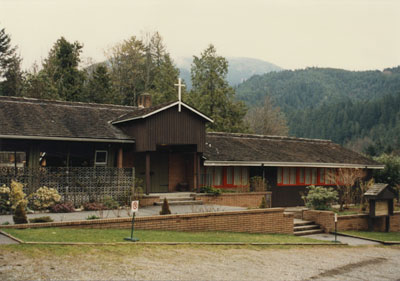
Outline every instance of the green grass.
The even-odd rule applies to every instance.
[[[399,241],[400,243],[400,232],[387,232],[389,233],[383,232],[378,232],[358,231],[344,231],[341,233],[357,236],[362,237],[369,238],[382,241]]]
[[[254,234],[242,233],[220,232],[185,232],[139,230],[134,232],[134,237],[139,238],[141,242],[235,242],[258,243],[324,243],[323,241],[302,237],[298,237],[293,235],[275,234]],[[100,243],[109,242],[124,242],[123,237],[130,237],[130,230],[110,229],[78,229],[56,228],[39,228],[35,229],[5,229],[4,231],[26,242],[96,242]]]

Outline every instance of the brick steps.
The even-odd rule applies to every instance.
[[[323,233],[324,232],[320,227],[320,226],[311,221],[309,221],[299,220],[294,223],[294,235],[298,236],[302,236],[306,235]]]

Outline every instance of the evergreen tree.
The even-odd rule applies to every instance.
[[[48,78],[49,77],[57,90],[60,99],[70,101],[84,101],[83,89],[85,78],[84,72],[78,69],[80,61],[80,55],[83,46],[79,42],[69,43],[63,36],[57,40],[43,64],[43,70]]]
[[[89,78],[88,82],[86,86],[86,97],[87,101],[97,103],[118,103],[117,98],[114,94],[111,78],[106,65],[102,64],[98,64],[95,68]]]
[[[217,55],[215,47],[211,45],[198,57],[194,56],[191,72],[192,84],[192,90],[189,96],[189,102],[195,107],[215,121],[207,126],[209,129],[215,131],[238,132],[243,132],[248,130],[243,120],[246,113],[246,108],[243,103],[234,100],[235,92],[233,88],[229,86],[226,77],[228,70],[228,64],[226,59]]]
[[[179,70],[174,64],[164,45],[160,34],[157,32],[152,35],[147,34],[145,39],[140,40],[133,36],[119,44],[115,45],[108,53],[108,58],[111,64],[111,78],[113,86],[121,99],[123,104],[130,105],[136,105],[138,95],[144,92],[151,93],[154,105],[174,100],[176,100],[176,89],[173,85],[177,82],[179,75]]]
[[[154,87],[151,92],[153,97],[153,103],[158,104],[167,102],[177,100],[177,90],[175,86],[179,77],[179,70],[173,63],[169,55],[170,54],[165,54],[162,61],[161,61],[159,66],[157,66],[155,74],[153,83]],[[184,87],[182,90],[184,91]]]
[[[20,96],[22,91],[23,83],[23,73],[21,69],[21,64],[22,60],[19,55],[16,54],[16,47],[12,47],[11,42],[10,36],[6,33],[4,28],[0,30],[0,95],[11,96]]]
[[[127,40],[125,40],[121,43],[114,46],[108,53],[108,59],[111,65],[111,74],[110,74],[113,86],[120,100],[126,105],[137,105],[137,97],[145,90],[146,70],[146,48],[142,41],[133,36]]]
[[[26,78],[23,91],[23,96],[28,97],[42,99],[59,99],[57,89],[55,84],[45,71],[39,71],[38,66],[34,63],[32,70],[26,74]]]

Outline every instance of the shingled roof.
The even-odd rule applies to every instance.
[[[132,138],[126,135],[121,131],[110,123],[113,120],[130,112],[137,110],[135,107],[71,102],[43,100],[27,98],[8,97],[0,96],[0,138],[20,138],[41,139],[95,141],[116,142],[135,142]]]
[[[327,140],[321,140],[297,138],[274,136],[268,136],[244,134],[212,133],[207,133],[206,140],[205,165],[235,165],[258,166],[262,165],[267,166],[294,166],[317,167],[327,167],[338,168],[343,167],[366,168],[384,168],[379,163]]]

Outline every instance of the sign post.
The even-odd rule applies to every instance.
[[[131,204],[132,221],[131,232],[131,236],[123,239],[125,240],[133,242],[139,241],[139,239],[133,237],[134,227],[135,215],[137,211],[138,213],[139,205],[139,201],[132,201]]]
[[[333,241],[337,243],[338,242],[337,239],[337,213],[334,214],[335,228],[335,241]]]

